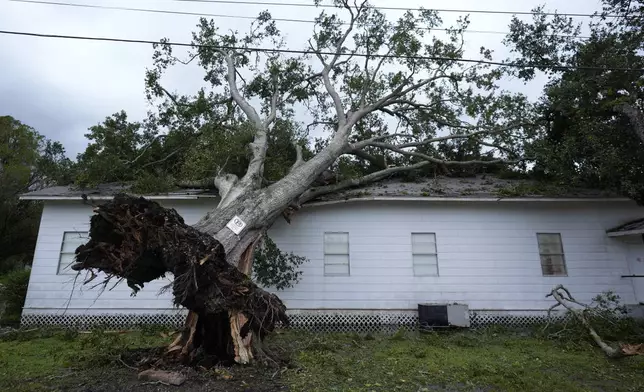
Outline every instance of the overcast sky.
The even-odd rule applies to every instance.
[[[141,120],[149,109],[144,96],[144,71],[151,63],[152,47],[147,45],[24,37],[0,35],[0,115],[11,115],[47,136],[64,144],[70,157],[84,150],[88,142],[83,136],[89,127],[102,121],[105,117],[122,109],[134,120]],[[39,4],[27,4],[0,0],[0,30],[152,40],[167,36],[173,41],[189,42],[199,17],[98,9],[89,9]],[[268,8],[274,18],[312,19],[319,13],[319,9],[299,7],[194,3],[163,0],[50,0],[75,3],[242,16],[253,16]],[[394,7],[526,11],[545,2],[547,10],[557,10],[561,12],[591,13],[600,8],[599,0],[486,0],[370,0],[373,5]],[[194,93],[201,85],[202,75],[193,68],[175,69],[164,82],[169,89],[187,94]],[[495,51],[495,58],[504,59],[509,54],[502,44],[503,34],[466,34],[466,41],[472,57],[476,57],[479,46],[485,46]],[[470,30],[506,31],[511,15],[485,14],[471,14]],[[301,50],[312,29],[312,24],[279,22],[278,27],[287,37],[288,47]],[[247,30],[251,20],[229,18],[214,18],[221,28]],[[540,85],[524,86],[518,81],[511,87],[537,98],[540,91]],[[441,15],[448,26],[459,15],[447,12]],[[306,0],[271,0],[271,2],[313,3]],[[393,19],[403,11],[386,11]]]

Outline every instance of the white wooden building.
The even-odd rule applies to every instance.
[[[280,219],[268,233],[283,251],[291,251],[310,260],[302,266],[303,276],[299,285],[277,293],[295,317],[309,322],[344,321],[408,322],[414,319],[418,303],[460,303],[469,305],[470,314],[483,320],[509,314],[529,316],[542,314],[553,302],[544,296],[557,284],[563,284],[581,301],[588,302],[600,292],[611,290],[620,295],[623,303],[633,305],[644,303],[644,224],[618,228],[623,224],[644,217],[644,209],[627,199],[592,193],[582,193],[557,196],[501,197],[499,182],[479,179],[445,181],[435,193],[436,185],[395,183],[351,192],[304,206],[293,218],[290,225]],[[184,311],[172,307],[170,292],[158,293],[171,280],[163,279],[150,283],[134,297],[124,283],[106,291],[83,284],[85,277],[68,269],[74,250],[88,232],[91,207],[81,202],[82,192],[95,200],[108,199],[118,190],[112,187],[81,191],[58,187],[22,195],[23,199],[44,201],[44,207],[23,316],[23,324],[86,322],[180,322]],[[216,196],[196,191],[150,196],[165,206],[175,208],[190,225],[218,203]]]

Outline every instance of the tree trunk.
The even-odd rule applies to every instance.
[[[129,286],[138,291],[148,282],[158,278],[169,272],[174,274],[173,289],[174,303],[190,310],[184,330],[168,349],[169,356],[185,363],[195,363],[205,357],[215,357],[216,361],[248,363],[254,358],[252,344],[273,330],[276,323],[287,323],[285,307],[278,297],[259,288],[247,277],[251,270],[254,246],[261,236],[261,231],[251,229],[237,239],[239,244],[245,244],[246,250],[236,259],[232,260],[225,254],[223,245],[211,236],[187,225],[175,210],[162,208],[157,203],[140,198],[118,195],[114,200],[95,208],[96,215],[91,218],[90,241],[76,250],[76,263],[71,267],[75,270],[94,269],[107,273],[108,279],[115,277],[126,279]]]

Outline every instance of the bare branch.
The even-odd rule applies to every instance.
[[[400,85],[390,93],[381,98],[374,103],[366,107],[360,111],[363,116],[371,112],[380,108],[385,107],[391,104],[397,98],[403,97],[410,92],[417,90],[428,84],[440,79],[446,78],[451,79],[450,75],[443,74],[439,74],[430,78],[425,79],[406,88],[404,87],[408,84],[404,83]]]
[[[547,296],[547,297],[551,296],[560,304],[573,314],[587,329],[592,338],[595,342],[609,358],[618,358],[630,355],[636,355],[640,352],[628,353],[621,347],[615,348],[605,343],[597,333],[585,316],[583,310],[576,309],[568,302],[571,302],[581,306],[585,309],[589,307],[576,301],[570,296],[570,294],[566,288],[562,285],[556,285],[553,289]],[[562,291],[568,294],[568,298],[567,299]]]
[[[326,63],[323,56],[319,53],[319,49],[314,48],[312,43],[309,39],[309,45],[323,65],[323,69],[321,74],[325,88],[331,97],[333,101],[338,119],[338,129],[343,127],[346,123],[346,115],[342,101],[338,93],[330,80],[329,73],[337,64],[338,60],[343,53],[343,45],[350,34],[353,30],[355,22],[362,12],[366,3],[366,0],[358,7],[356,12],[354,13],[349,3],[345,0],[343,3],[344,8],[348,10],[351,16],[348,28],[347,28],[342,36],[338,41],[336,45],[335,52],[330,62]],[[355,52],[355,50],[346,61],[348,62]]]
[[[262,127],[262,122],[259,116],[255,110],[243,97],[239,91],[236,82],[236,77],[237,71],[231,54],[220,50],[219,52],[223,55],[226,61],[228,69],[227,76],[228,85],[232,98],[245,114],[249,120],[256,124],[257,129]]]
[[[242,180],[245,184],[257,183],[261,183],[262,176],[268,141],[266,127],[253,107],[244,98],[239,91],[236,84],[236,68],[231,54],[223,51],[219,51],[224,57],[226,61],[228,69],[227,76],[228,84],[232,98],[245,114],[249,120],[255,124],[255,133],[253,141],[250,145],[253,156],[248,166],[247,171]],[[227,187],[228,181],[219,180],[223,187]],[[237,178],[231,185],[233,185],[237,182]],[[222,195],[222,204],[224,198]]]
[[[321,72],[321,77],[322,75],[324,85],[327,91],[333,100],[337,116],[338,116],[338,123],[339,127],[343,126],[346,122],[346,116],[342,102],[340,97],[338,93],[335,89],[330,80],[329,75],[330,66],[325,63],[323,56],[316,51],[315,53],[318,58],[324,66],[323,70]],[[310,41],[309,42],[312,49],[315,50],[312,45]]]
[[[139,155],[132,160],[128,162],[126,162],[127,165],[131,165],[137,162],[147,151],[156,141],[162,138],[164,138],[168,135],[163,134],[165,135],[156,135],[153,139],[153,140],[148,143],[143,149]]]
[[[528,159],[526,158],[511,161],[502,159],[496,159],[487,161],[483,160],[452,161],[449,161],[433,157],[426,154],[415,151],[402,150],[400,146],[379,142],[373,142],[368,145],[376,147],[384,148],[403,155],[417,157],[433,163],[448,166],[466,166],[481,165],[504,164],[515,164]]]
[[[369,78],[368,67],[367,69],[369,57],[367,56],[365,60],[365,73],[367,81],[364,85],[361,95],[358,107],[363,110],[366,100],[368,90],[373,84],[384,62],[390,55],[393,49],[393,46],[389,46],[387,53],[381,57],[375,69]]]
[[[277,115],[277,105],[279,97],[279,91],[277,86],[277,82],[276,78],[273,78],[274,86],[274,90],[273,94],[271,98],[270,112],[267,118],[263,121],[263,126],[266,130],[275,120]]]
[[[159,87],[164,93],[175,105],[176,106],[186,106],[185,104],[178,102],[178,99],[166,89],[163,86],[159,85]]]
[[[420,162],[413,165],[388,168],[383,170],[366,175],[362,177],[343,181],[336,184],[314,188],[310,189],[300,196],[298,204],[302,204],[322,195],[335,192],[352,187],[356,187],[380,180],[397,173],[419,169],[431,163],[426,161],[424,162]]]
[[[293,146],[295,147],[296,153],[296,160],[292,166],[290,170],[291,171],[295,170],[297,167],[301,166],[304,162],[304,160],[302,154],[302,146],[295,142],[293,142]]]
[[[151,162],[145,164],[140,167],[139,170],[141,170],[147,167],[157,164],[162,163],[169,159],[184,149],[182,148],[178,148],[166,155],[164,158]]]

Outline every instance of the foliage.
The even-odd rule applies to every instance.
[[[0,304],[5,307],[4,312],[0,318],[0,325],[15,325],[19,324],[23,306],[26,296],[30,273],[29,269],[16,269],[0,277]]]
[[[202,180],[215,176],[220,169],[242,177],[249,162],[248,144],[252,139],[251,128],[242,123],[234,127],[223,127],[216,123],[203,124],[194,129],[181,128],[164,131],[160,129],[161,118],[152,117],[145,122],[130,122],[125,112],[121,111],[109,117],[102,123],[92,127],[86,136],[91,142],[84,152],[78,155],[75,184],[81,187],[90,187],[105,183],[128,183],[133,185],[133,191],[141,193],[160,193],[175,189],[185,183],[194,183],[198,186],[212,187],[212,182]],[[279,119],[270,135],[265,168],[265,181],[276,181],[285,175],[295,159],[294,141],[303,146],[304,140],[293,137],[299,132],[292,121]]]
[[[511,25],[511,32],[505,41],[519,57],[513,61],[525,64],[561,64],[574,67],[619,68],[624,70],[580,69],[529,67],[516,71],[515,75],[526,80],[534,79],[539,69],[550,76],[539,108],[548,121],[546,136],[535,145],[536,166],[535,174],[572,183],[615,190],[642,203],[644,199],[644,127],[644,122],[640,122],[639,129],[632,115],[627,115],[624,108],[630,108],[644,120],[644,73],[638,70],[644,68],[644,2],[640,0],[603,0],[604,10],[586,27],[590,32],[589,38],[581,39],[582,26],[562,15],[546,16],[540,7],[531,24],[515,18]]]
[[[0,275],[15,268],[20,268],[31,262],[40,218],[41,206],[38,202],[19,201],[18,196],[22,193],[69,181],[74,165],[65,155],[65,151],[60,143],[47,140],[34,129],[9,116],[0,116],[0,218]]]
[[[203,143],[190,153],[190,161],[184,175],[210,176],[222,170],[240,176],[245,173],[249,158],[233,153],[242,150],[265,127],[269,141],[266,163],[262,169],[269,184],[284,177],[296,157],[288,144],[295,142],[309,150],[305,154],[320,153],[334,139],[347,114],[356,114],[347,142],[355,143],[376,137],[384,138],[378,143],[369,143],[354,151],[347,147],[339,159],[317,170],[330,169],[339,181],[378,172],[390,167],[416,167],[421,175],[441,173],[468,174],[480,172],[483,165],[492,171],[499,170],[499,159],[514,160],[524,155],[537,130],[534,108],[523,95],[501,91],[497,82],[503,75],[498,69],[482,64],[464,64],[455,60],[464,56],[463,34],[470,23],[466,17],[447,27],[447,38],[440,39],[430,33],[444,24],[435,11],[406,12],[395,21],[365,2],[361,4],[338,0],[334,2],[335,9],[320,12],[305,54],[278,52],[285,47],[284,37],[269,12],[261,12],[249,31],[221,31],[214,20],[201,19],[193,36],[194,48],[187,53],[181,52],[165,38],[155,47],[154,64],[146,73],[147,97],[156,107],[151,123],[190,135],[196,134]],[[172,92],[162,86],[168,69],[197,60],[204,73],[204,86],[193,94]],[[199,130],[215,123],[224,130],[209,136]],[[490,60],[492,52],[481,47],[480,58]],[[270,47],[276,50],[254,51],[254,47]],[[314,131],[318,136],[310,146],[308,140]],[[302,123],[302,117],[312,119],[308,124]],[[525,167],[518,162],[515,166],[522,171]],[[440,135],[455,136],[433,139]]]
[[[281,251],[269,236],[265,236],[262,245],[258,247],[255,251],[253,266],[253,276],[254,280],[264,287],[273,287],[279,290],[295,286],[300,280],[302,273],[298,268],[305,262],[309,260],[306,257],[298,256],[291,252],[287,253]]]

